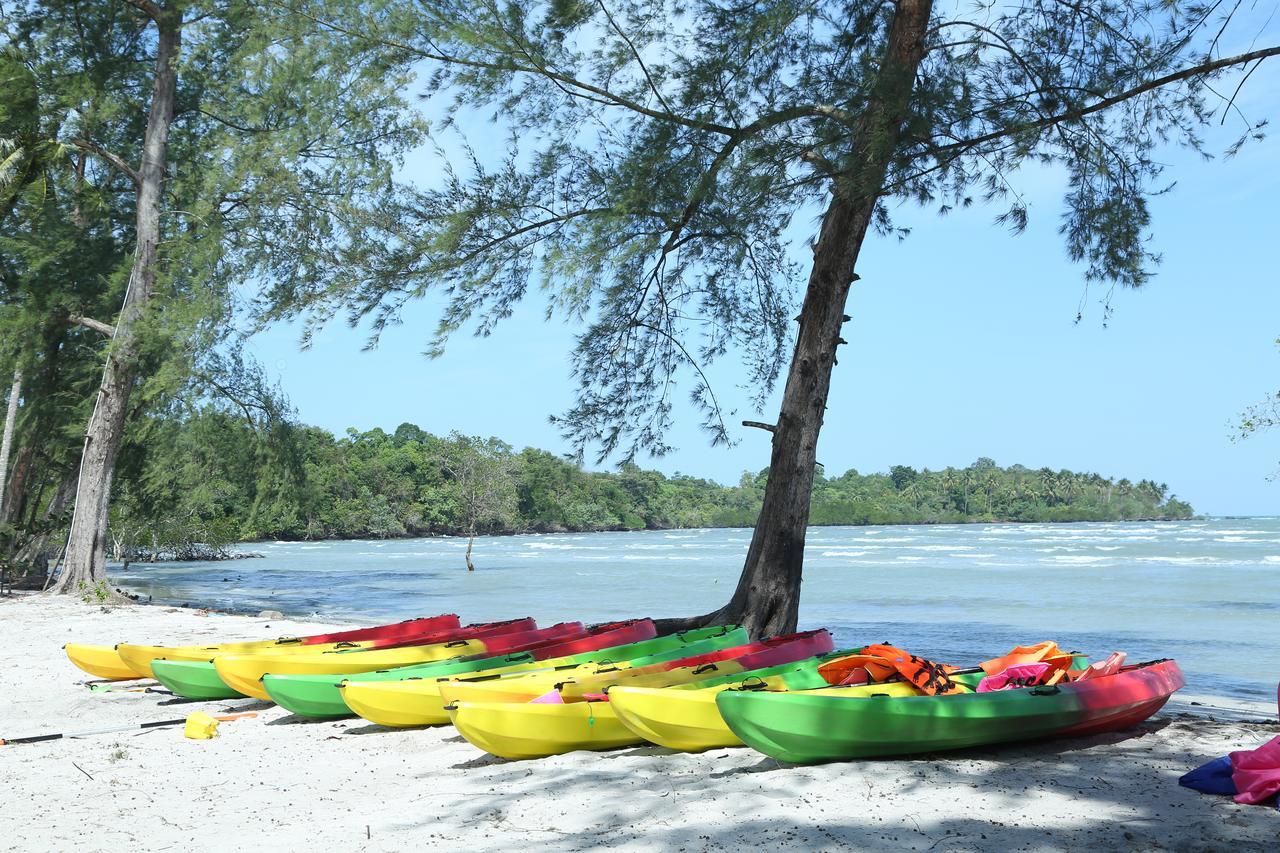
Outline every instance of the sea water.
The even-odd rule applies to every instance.
[[[968,663],[1006,651],[1015,644],[1051,639],[1098,657],[1119,648],[1133,661],[1177,657],[1194,693],[1252,700],[1273,699],[1280,674],[1280,518],[1214,519],[1179,522],[821,527],[808,531],[800,628],[829,627],[840,646],[887,641],[940,661]],[[595,622],[642,616],[665,617],[707,613],[727,600],[734,588],[752,532],[743,528],[483,537],[474,542],[475,573],[464,565],[465,538],[254,544],[243,546],[266,557],[232,562],[135,564],[111,575],[119,585],[159,602],[254,612],[265,609],[369,624],[454,611],[467,623],[530,615],[546,626],[562,619]]]

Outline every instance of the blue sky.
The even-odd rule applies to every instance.
[[[1064,181],[1060,173],[1038,169],[1019,174],[1017,185],[1030,204],[1031,225],[1017,238],[992,223],[994,209],[977,208],[943,217],[904,207],[894,217],[913,229],[909,239],[867,238],[847,312],[854,318],[846,327],[818,457],[830,473],[882,471],[894,463],[934,468],[965,465],[978,458],[1163,481],[1202,512],[1216,514],[1280,514],[1280,432],[1233,443],[1231,421],[1245,408],[1280,386],[1280,215],[1280,141],[1268,138],[1229,160],[1205,161],[1175,149],[1161,155],[1176,188],[1153,202],[1154,250],[1164,256],[1157,276],[1145,289],[1115,292],[1105,327],[1100,288],[1085,293],[1082,269],[1068,261],[1058,230]],[[311,351],[298,350],[298,326],[282,325],[255,336],[250,349],[280,380],[304,421],[338,432],[415,423],[432,432],[495,435],[515,445],[569,450],[548,418],[572,402],[568,360],[576,328],[545,320],[536,296],[486,340],[459,335],[439,360],[421,356],[437,318],[431,305],[413,305],[374,351],[362,351],[365,335],[338,321],[317,335]],[[673,453],[643,465],[731,482],[768,464],[768,435],[736,427],[733,447],[711,447],[694,411],[678,412]],[[1280,115],[1280,68],[1265,66],[1251,78],[1238,103],[1251,119]],[[727,360],[714,370],[717,393],[743,418],[755,417],[740,387],[746,372]],[[439,165],[430,149],[412,155],[403,172],[412,180],[433,182]],[[1240,132],[1238,120],[1209,135],[1219,151]],[[813,231],[811,217],[798,221],[800,232]]]

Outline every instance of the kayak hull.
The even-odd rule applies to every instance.
[[[116,681],[137,679],[145,676],[136,671],[125,662],[114,647],[79,644],[66,644],[64,649],[71,663],[83,671],[98,678]]]
[[[608,702],[582,702],[559,704],[464,703],[450,706],[451,721],[463,737],[475,746],[495,756],[514,760],[538,758],[578,750],[603,750],[644,743],[643,739],[622,724]]]
[[[621,722],[639,736],[650,742],[670,749],[689,752],[699,752],[711,749],[744,746],[743,742],[727,725],[720,713],[716,701],[717,693],[737,688],[736,684],[723,684],[712,687],[693,689],[634,687],[623,684],[609,690],[608,695],[615,714]],[[893,696],[915,696],[919,691],[905,681],[889,684],[867,685],[847,689],[865,694],[880,692]],[[786,690],[781,676],[767,676],[757,681],[772,690]]]
[[[722,692],[716,696],[718,710],[733,733],[754,749],[779,760],[802,763],[915,754],[1018,741],[1112,731],[1134,725],[1158,711],[1185,681],[1175,661],[1162,661],[1130,668],[1111,676],[1064,685],[945,696],[885,697],[858,697],[839,688],[791,693]]]
[[[207,661],[188,661],[158,659],[151,661],[151,669],[158,681],[176,695],[187,699],[210,700],[220,699],[243,698],[244,694],[229,687],[218,674],[214,665]]]

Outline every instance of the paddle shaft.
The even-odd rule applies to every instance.
[[[0,746],[27,743],[43,742],[66,738],[74,738],[109,733],[136,730],[142,730],[154,728],[185,724],[186,718],[156,721],[139,724],[132,724],[95,730],[71,733],[60,733],[12,738],[0,738]],[[254,717],[257,713],[250,712],[238,714],[214,716],[213,719],[221,721],[229,721],[246,717]]]

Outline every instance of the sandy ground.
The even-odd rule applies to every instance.
[[[153,692],[91,693],[59,648],[65,642],[184,642],[307,633],[320,625],[143,606],[110,609],[30,596],[0,600],[0,737],[78,730],[181,717],[193,711],[258,710],[258,718],[223,723],[216,740],[186,740],[178,727],[0,748],[0,850],[394,850],[441,847],[469,851],[525,847],[699,850],[733,849],[1058,850],[1280,850],[1280,815],[1272,808],[1246,807],[1179,788],[1178,775],[1212,757],[1256,745],[1280,731],[1270,722],[1224,721],[1169,710],[1131,733],[901,760],[793,767],[741,748],[688,756],[653,747],[570,754],[537,761],[507,762],[481,753],[448,729],[392,731],[360,721],[308,722],[258,701],[187,702]]]

